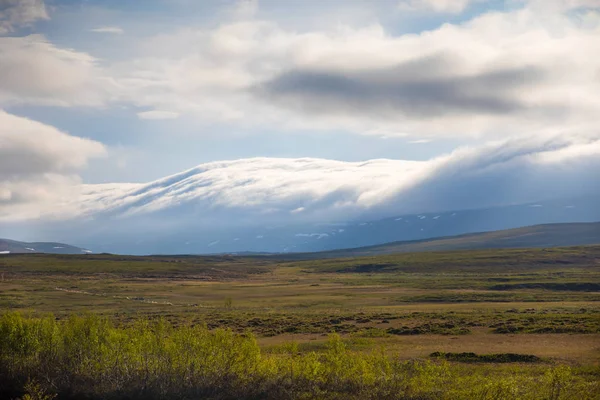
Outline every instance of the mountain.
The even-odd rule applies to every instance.
[[[53,222],[51,226],[29,226],[24,230],[45,237],[53,237],[64,243],[72,243],[83,248],[93,248],[94,252],[137,255],[150,254],[202,254],[250,252],[255,253],[282,253],[315,252],[377,245],[390,242],[419,240],[481,232],[488,232],[542,224],[577,223],[600,221],[600,198],[591,196],[573,199],[549,200],[531,203],[485,208],[395,215],[389,218],[375,219],[331,220],[325,216],[318,222],[311,221],[275,224],[271,221],[232,225],[220,220],[205,222],[184,206],[181,210],[174,206],[168,213],[160,212],[110,218],[90,218],[64,223]],[[0,231],[5,236],[26,235],[5,225]]]
[[[353,247],[343,247],[321,251],[303,252],[231,251],[225,253],[243,256],[265,256],[276,255],[288,259],[303,259],[349,257],[408,252],[460,250],[501,248],[522,248],[570,246],[600,244],[600,222],[592,223],[565,223],[545,224],[509,229],[403,241],[396,241],[367,246]],[[15,253],[40,253],[73,254],[91,253],[90,250],[61,243],[47,242],[22,242],[0,238],[0,254]],[[304,239],[312,239],[312,243],[304,240],[305,246],[296,246],[296,248],[310,248],[319,243],[328,245],[345,242],[336,237],[334,229],[331,234],[317,233],[300,237]],[[345,227],[351,233],[350,238],[361,243],[360,228],[376,233],[378,229],[384,229],[389,220],[382,220],[365,224],[361,223]],[[157,246],[154,251],[149,250],[147,254],[169,254]],[[279,237],[279,241],[292,240],[299,236],[289,235],[285,237]],[[415,216],[392,219],[396,223]],[[346,229],[336,228],[339,234],[344,233]],[[418,221],[426,220],[422,216],[416,216]],[[190,254],[185,251],[178,254]],[[368,235],[361,240],[368,240]],[[388,233],[393,236],[394,231]]]
[[[128,254],[199,254],[233,252],[310,252],[367,246],[396,241],[416,240],[514,228],[539,224],[600,221],[600,187],[594,179],[594,165],[588,165],[581,179],[569,175],[569,179],[561,175],[562,168],[551,175],[533,173],[525,174],[518,168],[498,181],[495,173],[506,173],[507,149],[503,148],[472,158],[463,154],[445,167],[449,172],[441,172],[439,162],[430,167],[418,161],[372,160],[364,162],[346,162],[317,159],[282,159],[260,158],[207,163],[176,174],[145,183],[109,183],[80,185],[39,209],[20,207],[0,222],[0,236],[32,241],[48,238],[101,252]],[[531,159],[519,153],[514,155],[520,159]],[[556,199],[566,193],[574,198]]]
[[[545,224],[513,229],[468,234],[453,236],[411,241],[403,241],[387,243],[379,245],[321,252],[290,254],[289,258],[309,259],[351,257],[410,252],[461,250],[488,249],[497,248],[538,248],[600,244],[600,222],[594,223],[575,223]]]
[[[382,219],[368,220],[330,221],[326,219],[319,223],[266,224],[232,227],[215,222],[210,224],[196,223],[192,215],[187,222],[173,222],[168,215],[146,224],[139,222],[145,229],[135,229],[138,224],[123,220],[114,220],[112,224],[77,230],[89,232],[76,238],[54,235],[99,252],[130,254],[199,254],[233,252],[283,253],[290,252],[314,252],[377,245],[390,242],[419,240],[481,232],[494,231],[543,224],[589,222],[600,221],[600,199],[582,198],[576,199],[546,201],[500,207],[428,213],[398,215]],[[160,226],[158,230],[150,226]]]
[[[6,239],[0,239],[0,254],[27,253],[41,253],[64,254],[74,254],[91,253],[91,251],[89,250],[61,243],[49,242],[22,242]]]

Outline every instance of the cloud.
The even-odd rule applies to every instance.
[[[600,167],[600,134],[597,133],[591,137],[587,135],[558,135],[553,137],[524,139],[520,138],[473,147],[460,148],[450,154],[429,161],[422,179],[401,197],[402,206],[410,210],[426,209],[431,211],[474,208],[530,202],[542,199],[565,198],[592,195],[600,195],[600,185],[589,183],[594,181],[591,171]],[[384,203],[393,208],[399,200],[396,192],[392,189]]]
[[[238,0],[235,4],[229,8],[229,13],[233,19],[241,20],[245,20],[253,18],[257,13],[259,9],[259,4],[258,0]]]
[[[518,97],[518,92],[527,90],[544,80],[545,72],[535,68],[496,69],[465,76],[459,72],[455,75],[447,72],[453,61],[436,56],[431,58],[415,60],[382,70],[342,72],[316,71],[294,71],[283,74],[259,87],[260,94],[272,101],[311,114],[362,114],[366,117],[380,116],[390,120],[399,116],[420,118],[443,117],[449,115],[501,115],[523,113],[530,107]],[[556,110],[544,110],[550,114]]]
[[[538,8],[542,8],[558,10],[565,11],[569,10],[594,9],[600,9],[600,2],[597,0],[521,0],[532,5]]]
[[[97,221],[109,219],[164,220],[175,226],[192,221],[196,224],[218,222],[220,226],[263,225],[267,223],[321,222],[383,217],[405,213],[420,213],[523,203],[546,199],[600,194],[600,186],[594,176],[600,167],[600,136],[572,135],[524,140],[510,140],[473,147],[465,147],[448,154],[427,161],[375,160],[352,162],[305,158],[301,159],[258,158],[208,163],[178,174],[146,184],[110,184],[81,186],[81,196],[62,200],[51,207],[51,215],[67,215],[93,218]]]
[[[25,104],[64,106],[100,106],[106,102],[115,86],[111,79],[104,77],[94,58],[88,54],[68,49],[56,47],[43,36],[35,34],[23,37],[0,37],[0,105]]]
[[[474,0],[404,0],[399,3],[400,10],[407,11],[431,11],[441,13],[457,14],[463,12]]]
[[[600,59],[588,55],[599,53],[600,19],[584,17],[582,9],[594,8],[595,0],[551,0],[556,7],[543,8],[537,0],[527,0],[520,9],[502,12],[491,11],[461,23],[449,23],[418,34],[393,35],[378,24],[358,27],[337,25],[321,30],[313,28],[291,29],[286,25],[258,19],[258,1],[239,1],[227,9],[233,17],[219,25],[204,28],[188,27],[152,37],[135,38],[137,46],[129,59],[101,61],[86,53],[54,45],[41,35],[0,38],[0,106],[19,104],[97,107],[116,102],[156,111],[140,112],[138,116],[145,119],[173,118],[180,115],[202,124],[220,123],[255,130],[276,126],[283,131],[342,131],[367,134],[381,132],[414,138],[457,137],[487,137],[497,139],[510,134],[542,135],[553,134],[574,124],[592,127],[597,125],[600,112]],[[418,5],[441,10],[466,5],[465,1],[422,0]],[[121,28],[113,25],[92,29],[97,32],[118,33]],[[29,0],[6,4],[40,4]]]
[[[137,115],[140,119],[158,120],[165,119],[174,119],[178,118],[180,114],[176,112],[165,111],[155,110],[150,110],[152,111],[138,112]]]
[[[106,26],[104,27],[100,27],[89,30],[92,32],[99,33],[101,33],[115,34],[119,35],[124,33],[124,30],[122,28],[113,26]]]
[[[69,135],[50,126],[0,110],[0,218],[17,218],[22,213],[32,218],[48,206],[52,207],[65,196],[77,195],[80,183],[76,172],[84,167],[91,158],[105,155],[105,147],[98,142]]]
[[[15,31],[18,28],[29,26],[39,20],[45,20],[49,19],[43,0],[0,0],[0,34],[4,34]]]
[[[188,28],[146,39],[136,59],[117,64],[111,70],[123,88],[122,99],[140,107],[171,110],[205,123],[224,123],[258,129],[274,125],[283,130],[347,131],[367,134],[383,131],[409,137],[485,137],[497,139],[510,134],[539,135],[553,134],[574,124],[596,126],[600,112],[600,58],[588,56],[600,52],[600,18],[595,24],[558,8],[543,12],[527,2],[522,8],[504,12],[490,12],[458,24],[446,24],[426,32],[394,36],[377,24],[360,28],[337,26],[321,31],[295,31],[273,22],[255,20],[228,22],[211,29]]]
[[[407,143],[414,144],[424,144],[429,143],[433,140],[427,139],[420,139],[416,140],[412,140]]]

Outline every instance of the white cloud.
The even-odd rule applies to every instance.
[[[600,114],[600,58],[589,55],[600,53],[600,20],[594,24],[555,10],[539,14],[532,5],[509,12],[490,12],[461,24],[446,24],[436,29],[416,34],[393,36],[377,25],[357,29],[337,26],[328,31],[293,32],[275,23],[256,20],[227,23],[212,29],[184,29],[145,40],[140,57],[113,66],[112,70],[123,88],[122,99],[141,107],[170,110],[207,122],[222,122],[253,127],[276,126],[283,130],[342,130],[364,133],[386,131],[392,134],[429,139],[437,137],[505,137],[506,133],[541,134],[555,133],[574,124],[594,127]]]
[[[44,36],[35,34],[23,37],[0,37],[0,105],[27,104],[69,106],[99,106],[106,102],[115,86],[112,80],[104,77],[96,64],[96,60],[88,54],[58,47],[47,41]]]
[[[165,119],[174,119],[178,118],[180,114],[176,112],[165,111],[155,110],[151,110],[153,111],[138,112],[137,115],[140,119],[158,120]]]
[[[414,144],[424,144],[429,143],[433,140],[429,139],[420,139],[416,140],[412,140],[407,143]]]
[[[539,9],[547,9],[564,11],[578,9],[589,9],[600,8],[600,0],[521,0]]]
[[[474,2],[474,0],[402,0],[399,4],[400,10],[411,11],[431,11],[439,13],[443,13],[458,14],[465,10],[470,3]]]
[[[35,21],[49,19],[43,0],[0,0],[0,34],[5,34],[13,31],[18,28],[32,25]]]
[[[90,158],[105,155],[105,147],[97,142],[72,136],[60,131],[53,127],[25,118],[13,115],[0,110],[0,218],[17,218],[22,215],[34,217],[43,210],[47,211],[46,206],[52,208],[66,196],[79,195],[80,181],[76,173],[85,166]]]
[[[146,184],[83,185],[81,196],[63,200],[51,208],[52,214],[104,217],[167,219],[172,225],[216,221],[223,226],[253,224],[332,221],[413,213],[443,211],[461,208],[474,208],[530,202],[546,198],[575,197],[590,194],[600,195],[600,187],[591,185],[600,166],[600,141],[598,137],[570,135],[571,137],[505,141],[472,148],[461,148],[449,154],[426,161],[376,160],[361,162],[346,162],[318,159],[284,159],[258,158],[208,163],[187,171]],[[292,212],[303,207],[302,213]]]
[[[228,10],[233,19],[245,20],[253,18],[257,13],[259,9],[259,4],[258,0],[239,0]]]
[[[100,27],[89,30],[92,32],[99,33],[117,34],[119,35],[124,33],[124,31],[122,28],[113,26],[106,26],[104,27]]]

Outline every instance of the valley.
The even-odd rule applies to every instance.
[[[210,331],[224,329],[240,335],[253,334],[264,357],[286,358],[291,345],[300,357],[328,353],[332,334],[338,334],[348,354],[369,354],[383,350],[387,357],[408,362],[436,359],[431,354],[449,354],[452,373],[475,373],[472,367],[452,354],[475,353],[496,377],[506,374],[503,358],[516,357],[515,361],[506,361],[524,376],[533,376],[549,368],[568,365],[579,381],[594,382],[599,378],[600,355],[600,245],[534,249],[501,249],[391,254],[361,257],[322,259],[280,259],[276,257],[194,256],[147,256],[14,254],[0,257],[0,308],[37,318],[50,314],[67,324],[75,316],[98,316],[123,329],[143,321],[161,321],[175,328],[204,327]],[[534,361],[522,362],[528,356]]]

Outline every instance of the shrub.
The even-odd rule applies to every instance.
[[[302,353],[296,344],[282,345],[280,351],[263,355],[251,333],[238,334],[222,329],[210,330],[203,326],[174,326],[162,320],[139,320],[129,327],[116,327],[107,319],[92,315],[76,316],[57,322],[53,316],[34,318],[15,313],[0,314],[0,398],[18,398],[35,400],[70,399],[161,399],[165,398],[242,399],[298,399],[303,398],[340,399],[537,399],[541,393],[548,399],[555,400],[574,398],[581,400],[600,398],[598,383],[578,377],[567,367],[547,368],[542,374],[532,375],[523,370],[511,376],[482,374],[442,360],[418,360],[407,362],[389,356],[382,350],[367,354],[351,351],[339,335],[331,335],[323,352]]]

